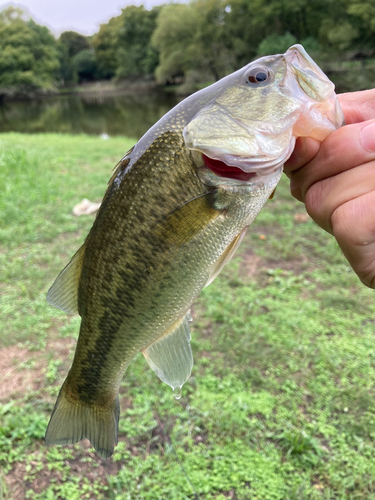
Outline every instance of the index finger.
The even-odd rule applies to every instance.
[[[351,124],[366,121],[375,118],[375,88],[370,90],[360,91],[356,92],[340,94],[337,96],[345,117],[345,124]]]
[[[314,139],[307,137],[298,137],[296,141],[295,147],[293,153],[284,165],[284,171],[286,175],[290,178],[294,172],[310,161],[315,157],[319,150],[320,146],[320,142]]]

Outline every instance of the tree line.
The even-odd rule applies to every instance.
[[[302,43],[306,49],[339,86],[341,91],[373,87],[375,79],[375,0],[192,0],[188,3],[162,5],[148,10],[143,7],[126,6],[120,14],[101,26],[95,35],[87,37],[72,31],[66,31],[56,39],[45,26],[39,25],[19,8],[9,7],[0,12],[0,95],[32,94],[38,92],[46,92],[88,81],[108,79],[119,81],[126,79],[154,79],[161,84],[181,83],[186,92],[196,89],[239,68],[258,56],[282,52],[295,43]]]

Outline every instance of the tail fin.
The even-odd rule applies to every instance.
[[[61,389],[46,432],[45,439],[46,445],[55,444],[72,444],[77,442],[84,438],[88,438],[95,449],[100,456],[105,459],[111,456],[118,441],[119,400],[117,395],[114,399],[112,405],[107,407],[96,405],[85,405],[79,402],[72,401],[66,397],[66,380]]]

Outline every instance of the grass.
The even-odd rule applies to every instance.
[[[63,314],[46,303],[45,294],[52,281],[83,240],[93,222],[93,216],[74,218],[71,208],[85,196],[94,202],[101,198],[112,168],[134,141],[123,138],[104,140],[83,136],[1,134],[0,139],[0,334],[0,500],[34,499],[178,500],[298,500],[305,499],[344,500],[375,499],[375,405],[374,401],[375,363],[374,325],[375,309],[373,292],[361,285],[341,254],[335,242],[304,215],[304,207],[290,197],[286,178],[250,229],[238,253],[213,284],[204,290],[193,308],[192,341],[195,363],[192,376],[184,387],[182,399],[176,402],[170,389],[158,380],[141,356],[137,356],[124,378],[121,390],[120,442],[112,459],[101,461],[86,441],[68,447],[44,447],[43,436],[57,393],[71,364],[80,318]]]

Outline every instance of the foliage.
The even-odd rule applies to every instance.
[[[95,50],[96,59],[99,71],[102,78],[112,78],[115,76],[117,67],[117,51],[116,51],[118,44],[118,32],[121,27],[121,15],[110,19],[107,24],[101,24],[99,31],[93,38],[93,46]]]
[[[85,49],[77,53],[72,59],[72,64],[77,74],[78,80],[79,82],[86,81],[91,81],[96,79],[97,73],[97,66],[94,51],[93,49]]]
[[[201,0],[191,0],[186,3],[167,4],[147,10],[144,6],[126,6],[120,14],[101,25],[99,31],[91,38],[72,31],[63,32],[56,43],[45,27],[39,26],[18,8],[10,7],[0,12],[0,86],[5,94],[24,93],[39,89],[50,89],[58,79],[63,86],[89,80],[112,79],[143,79],[147,81],[154,75],[157,81],[164,84],[182,84],[181,93],[187,93],[200,88],[243,66],[260,55],[284,52],[292,43],[301,43],[328,75],[338,81],[338,91],[360,90],[374,86],[375,54],[373,44],[375,32],[375,9],[373,0],[356,1],[338,0],[334,2],[323,0]]]
[[[98,500],[194,500],[194,488],[202,500],[222,500],[226,498],[274,500],[351,500],[375,498],[375,404],[374,291],[364,288],[349,267],[333,239],[307,218],[300,217],[304,207],[290,196],[287,179],[283,179],[273,199],[269,201],[250,228],[236,256],[213,283],[205,289],[193,308],[192,341],[195,367],[179,401],[175,401],[171,390],[157,379],[141,355],[133,361],[125,375],[121,389],[120,441],[113,458],[102,462],[85,441],[76,445],[45,447],[42,438],[59,388],[69,369],[80,321],[47,305],[44,295],[54,278],[82,242],[93,221],[93,216],[75,218],[71,213],[73,205],[85,197],[95,201],[102,197],[112,168],[134,141],[121,137],[103,141],[93,137],[51,134],[29,135],[12,133],[0,135],[0,271],[2,278],[0,285],[0,367],[3,371],[0,392],[0,490],[7,500],[93,499]]]
[[[116,76],[120,78],[143,75],[152,74],[158,62],[157,52],[150,45],[151,36],[155,28],[156,20],[160,8],[154,8],[148,12],[144,7],[129,6],[122,10],[121,19],[121,27],[118,34],[118,49]]]
[[[159,12],[159,8],[154,8],[150,10],[146,10],[143,6],[138,7],[134,6],[129,6],[121,10],[121,15],[110,20],[108,24],[101,25],[99,32],[94,37],[93,44],[96,52],[96,56],[99,69],[104,77],[109,77],[126,78],[132,76],[139,76],[152,74],[158,62],[158,58],[156,50],[150,44],[150,39],[155,27],[156,19]]]
[[[153,43],[159,49],[160,63],[156,70],[156,78],[162,82],[174,80],[176,75],[189,79],[190,72],[201,75],[197,80],[204,82],[208,79],[214,80],[246,64],[258,55],[284,52],[292,43],[302,43],[308,49],[312,49],[312,55],[326,72],[332,71],[331,61],[340,61],[339,72],[344,81],[348,72],[345,63],[354,59],[360,54],[362,58],[373,57],[373,36],[375,27],[371,13],[374,9],[372,1],[363,3],[338,0],[334,3],[323,0],[259,0],[251,2],[247,0],[194,0],[185,5],[167,5],[161,11],[153,37]],[[368,88],[373,84],[372,73],[365,70],[351,77],[355,89]],[[344,90],[349,90],[345,81]]]
[[[170,80],[177,76],[186,74],[191,68],[195,66],[195,57],[199,55],[192,45],[191,40],[194,36],[198,21],[196,13],[190,4],[172,4],[164,7],[159,15],[156,28],[152,38],[152,43],[156,47],[160,54],[160,63],[156,70],[156,76],[159,82],[164,82]]]
[[[280,35],[274,34],[270,35],[263,40],[260,44],[258,50],[258,54],[261,56],[282,52],[285,52],[289,47],[297,42],[297,40],[294,36],[289,33],[285,33],[284,35]]]
[[[93,79],[96,75],[97,70],[96,68],[95,57],[88,38],[80,34],[73,31],[67,31],[60,34],[58,41],[58,45],[60,54],[61,74],[64,84],[89,79]]]
[[[80,52],[80,51],[90,49],[90,43],[86,37],[76,32],[72,31],[67,31],[60,34],[59,40],[58,40],[60,44],[66,48],[66,51],[69,58],[72,58]]]
[[[17,93],[28,94],[36,90],[43,91],[52,89],[58,76],[59,64],[56,41],[46,27],[38,25],[32,19],[27,19],[21,10],[9,7],[0,14],[0,95],[13,95]]]

